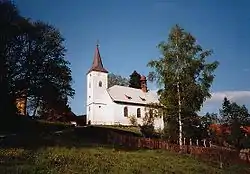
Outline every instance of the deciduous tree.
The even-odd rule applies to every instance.
[[[228,138],[229,138],[229,142],[235,146],[236,147],[240,147],[240,142],[242,138],[243,140],[244,135],[243,130],[242,132],[241,126],[246,126],[250,117],[250,115],[247,108],[246,109],[245,105],[240,106],[235,102],[231,102],[226,98],[225,97],[222,104],[222,108],[220,110],[220,114],[222,118],[223,123],[229,126],[231,132]]]
[[[115,85],[124,86],[128,86],[129,84],[128,79],[124,77],[123,77],[120,75],[116,75],[112,73],[108,74],[108,88],[111,87]]]
[[[40,21],[32,21],[21,16],[14,4],[9,1],[0,2],[0,25],[1,23],[0,34],[1,39],[0,42],[0,71],[1,71],[0,75],[1,87],[3,87],[0,98],[7,100],[10,98],[11,102],[0,102],[7,105],[1,105],[1,111],[7,108],[12,104],[14,107],[14,99],[24,96],[31,102],[34,109],[38,108],[47,107],[55,109],[60,112],[64,112],[62,105],[64,104],[66,111],[68,107],[67,105],[68,97],[74,96],[74,91],[72,88],[72,80],[71,71],[69,67],[70,63],[65,58],[65,54],[66,50],[64,45],[64,41],[58,29],[51,25]],[[10,114],[0,114],[7,117]],[[58,106],[60,102],[60,107]]]
[[[129,87],[136,88],[136,89],[140,89],[141,88],[141,84],[140,80],[141,76],[137,71],[133,71],[133,72],[130,76],[129,83]]]
[[[58,110],[56,111],[64,112],[63,107],[58,108],[57,105],[59,103],[65,103],[65,101],[68,101],[68,97],[73,97],[74,91],[72,88],[72,81],[71,70],[69,67],[70,63],[65,58],[65,54],[66,50],[63,44],[64,40],[62,37],[60,32],[53,26],[39,21],[32,24],[36,32],[31,38],[33,42],[32,49],[29,54],[30,58],[26,59],[26,63],[24,67],[30,67],[31,69],[25,72],[29,74],[26,79],[29,85],[28,86],[29,91],[27,95],[30,99],[38,105],[34,106],[39,108],[42,103],[46,103],[43,107],[48,107]],[[65,110],[67,107],[65,104]]]
[[[179,26],[177,25],[171,29],[167,42],[161,42],[158,46],[162,56],[157,60],[153,60],[148,63],[149,68],[150,67],[154,69],[149,75],[149,80],[158,82],[159,88],[160,102],[167,108],[166,113],[166,117],[171,117],[164,120],[172,120],[169,122],[174,122],[178,120],[179,130],[179,141],[182,146],[182,125],[184,120],[195,115],[195,112],[199,111],[202,106],[204,101],[211,96],[210,92],[209,90],[215,76],[214,72],[218,65],[218,61],[208,63],[206,58],[212,54],[212,50],[205,50],[196,42],[196,38]]]
[[[15,99],[10,82],[10,68],[8,67],[12,66],[10,60],[15,59],[12,57],[12,53],[13,47],[15,47],[17,43],[16,40],[20,34],[20,33],[24,33],[20,27],[20,23],[25,20],[24,19],[19,13],[18,9],[16,7],[12,2],[8,1],[1,1],[0,4],[0,60],[0,84],[1,88],[0,93],[0,103],[1,103],[0,107],[1,119],[6,119],[10,117],[11,115],[15,115],[16,113]],[[5,123],[4,121],[0,121],[0,122]]]

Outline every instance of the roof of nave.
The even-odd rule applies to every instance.
[[[137,89],[129,87],[115,85],[106,90],[110,93],[109,94],[114,102],[123,102],[130,103],[141,104],[145,105],[151,103],[157,103],[159,102],[157,94],[156,94],[153,92],[149,91],[145,93],[141,89]]]

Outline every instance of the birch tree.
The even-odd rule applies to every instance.
[[[210,88],[215,77],[214,72],[218,66],[218,61],[207,62],[207,58],[212,54],[212,50],[205,50],[196,42],[196,38],[176,24],[171,30],[168,37],[168,40],[162,42],[158,45],[161,55],[161,57],[156,60],[151,60],[148,64],[153,70],[148,77],[150,81],[154,81],[158,84],[159,88],[158,94],[160,95],[160,102],[164,105],[166,109],[164,121],[170,126],[165,129],[177,129],[174,125],[178,125],[178,134],[180,147],[182,145],[183,137],[183,121],[195,115],[194,113],[200,110],[205,100],[211,96],[210,92]],[[171,132],[176,132],[176,130],[167,130]]]

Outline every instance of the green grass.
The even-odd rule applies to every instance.
[[[119,151],[109,148],[97,148],[92,147],[84,148],[47,147],[35,150],[27,150],[20,148],[14,149],[12,148],[0,150],[0,169],[1,173],[16,173],[20,174],[25,173],[39,173],[43,174],[46,173],[57,174],[86,173],[90,174],[99,173],[130,174],[134,173],[139,174],[158,173],[169,173],[184,174],[188,173],[190,174],[195,173],[199,174],[227,173],[241,173],[239,174],[249,173],[245,167],[236,166],[232,166],[229,168],[223,170],[197,160],[188,156],[180,155],[164,151],[143,150],[137,151]]]
[[[31,173],[52,174],[100,173],[129,174],[134,173],[138,174],[159,173],[173,173],[177,174],[194,173],[201,174],[212,173],[250,173],[250,170],[246,166],[234,165],[224,169],[219,169],[219,165],[201,161],[192,157],[186,155],[182,155],[161,150],[126,150],[119,148],[115,149],[106,143],[107,136],[111,130],[122,134],[137,135],[135,131],[127,131],[129,128],[121,128],[106,126],[101,127],[95,126],[76,128],[69,128],[59,124],[54,124],[39,122],[35,123],[31,122],[33,126],[26,127],[25,131],[15,136],[6,137],[0,141],[0,174],[10,174],[15,173],[20,174],[24,173],[27,174]],[[67,130],[63,132],[54,134],[54,132],[61,129]],[[103,146],[102,148],[97,146]]]

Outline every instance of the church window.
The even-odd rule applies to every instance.
[[[101,106],[98,107],[101,108]]]
[[[89,83],[89,88],[91,88],[91,83]]]
[[[124,117],[128,117],[128,107],[126,107],[128,106],[124,107]]]
[[[141,118],[141,109],[139,108],[137,108],[137,118]]]
[[[99,81],[99,87],[102,87],[102,83],[103,82]]]
[[[90,112],[90,108],[89,106],[89,110]]]

